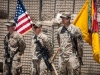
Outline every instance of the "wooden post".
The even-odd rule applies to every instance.
[[[57,71],[54,64],[53,63],[53,62],[57,55],[60,50],[60,48],[58,48],[58,49],[55,53],[51,59],[52,63],[51,64],[54,70],[55,74],[56,75],[58,75]]]

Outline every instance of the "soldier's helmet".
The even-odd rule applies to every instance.
[[[63,12],[61,16],[59,17],[62,18],[71,18],[71,13],[69,12]]]
[[[3,23],[7,26],[16,26],[16,22],[15,24],[14,20],[8,20],[10,21]]]
[[[34,28],[37,28],[42,26],[42,23],[39,21],[35,21],[37,22],[34,22],[33,26],[34,24]]]

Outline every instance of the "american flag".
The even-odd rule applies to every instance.
[[[33,24],[31,19],[24,6],[22,2],[22,0],[18,0],[17,3],[15,16],[14,21],[16,22],[16,26],[15,30],[23,35],[24,34],[30,30],[32,29],[32,24]]]

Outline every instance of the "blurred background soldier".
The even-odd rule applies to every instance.
[[[83,49],[83,43],[82,34],[79,28],[74,25],[70,23],[71,15],[70,13],[66,12],[64,12],[60,17],[62,20],[63,27],[62,25],[58,30],[57,39],[58,39],[58,43],[60,47],[60,49],[61,49],[59,53],[60,53],[59,56],[59,72],[60,74],[58,75],[80,75],[81,73],[80,67],[81,67],[80,65],[84,63],[82,63]]]
[[[21,60],[21,55],[23,54],[26,47],[26,45],[22,36],[22,35],[16,32],[15,29],[16,24],[15,23],[13,20],[11,20],[8,22],[4,24],[8,27],[7,28],[8,32],[4,39],[4,44],[5,52],[4,57],[5,59],[3,71],[3,75],[20,75],[20,74],[22,70],[20,69],[22,69]]]
[[[49,72],[47,67],[42,57],[41,58],[41,53],[39,52],[40,48],[36,43],[36,39],[39,40],[42,46],[47,48],[49,53],[49,60],[52,55],[52,49],[50,41],[48,39],[47,35],[45,35],[42,31],[42,25],[40,21],[38,21],[34,23],[33,29],[34,35],[32,37],[32,44],[30,45],[32,45],[31,49],[32,53],[32,61],[31,74],[32,75],[47,75],[50,73],[47,74],[47,72]],[[40,55],[40,59],[39,57]]]

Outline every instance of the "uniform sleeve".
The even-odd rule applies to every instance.
[[[47,48],[48,48],[50,58],[52,56],[53,52],[53,47],[49,39],[47,38],[49,37],[45,37],[45,39],[43,41],[44,46]]]
[[[21,56],[23,54],[26,47],[26,44],[23,37],[21,36],[23,35],[19,35],[18,39],[18,43],[19,53]]]
[[[31,42],[31,52],[32,58],[36,56],[35,54],[36,50],[36,46],[34,42],[35,42],[33,38],[35,37],[33,36],[32,35]]]
[[[57,35],[57,40],[59,47],[60,45],[60,37],[59,33],[60,33],[58,28]]]
[[[33,38],[32,36],[31,41],[31,52],[33,52],[34,44],[34,42],[32,38]]]
[[[4,48],[5,52],[4,53],[4,58],[6,55],[7,54],[5,49],[7,48],[7,42],[8,44],[7,40],[7,36],[5,36],[4,39]]]
[[[76,36],[77,34],[77,38],[78,50],[78,57],[82,57],[83,55],[83,43],[84,45],[83,41],[83,37],[81,32],[80,29],[77,29]]]

